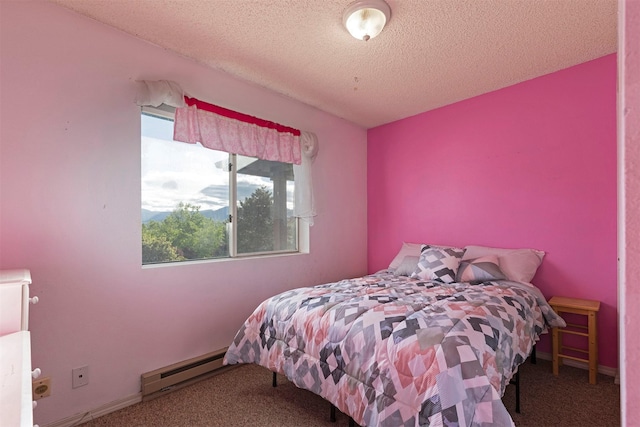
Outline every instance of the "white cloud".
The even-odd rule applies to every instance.
[[[222,193],[228,190],[228,173],[215,167],[215,162],[227,158],[228,154],[206,149],[198,145],[181,143],[154,138],[142,137],[142,208],[152,210],[162,211],[171,210],[180,202],[201,205],[201,210],[208,209],[216,209],[228,205],[228,196],[221,197],[221,193],[209,195],[203,192],[203,188],[220,188]]]
[[[142,208],[154,211],[171,211],[181,202],[200,206],[201,210],[218,209],[229,205],[229,173],[216,165],[216,163],[226,165],[229,161],[229,154],[207,149],[198,144],[190,144],[172,141],[173,126],[170,121],[143,115],[141,179],[142,187]],[[273,191],[270,178],[242,174],[238,174],[237,179],[238,199],[242,200],[250,195],[259,187],[264,186]],[[293,183],[287,181],[287,208],[293,209]]]

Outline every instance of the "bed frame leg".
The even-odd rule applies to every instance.
[[[536,364],[537,363],[536,352],[536,347],[534,344],[531,354],[531,362],[532,364]]]
[[[332,403],[330,406],[330,421],[333,423],[337,422],[336,421],[336,408]],[[354,422],[353,418],[349,417],[349,427],[356,427],[355,420]]]
[[[519,415],[520,411],[520,377],[519,372],[517,372],[515,377],[516,395],[516,406],[515,410]]]
[[[277,375],[274,371],[273,373],[272,386],[275,387],[277,387]]]

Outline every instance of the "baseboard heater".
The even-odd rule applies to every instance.
[[[221,372],[229,367],[223,366],[223,360],[228,347],[194,358],[190,359],[146,373],[141,375],[141,386],[142,400],[146,401],[182,387],[186,386]]]

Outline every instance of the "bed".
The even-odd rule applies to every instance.
[[[487,425],[510,426],[513,422],[501,399],[507,385],[530,353],[539,336],[549,328],[564,325],[564,321],[552,310],[539,290],[527,280],[512,280],[516,278],[529,278],[530,271],[523,277],[516,277],[507,259],[496,255],[479,255],[468,247],[463,249],[430,245],[419,245],[410,256],[403,246],[389,268],[374,274],[311,287],[293,289],[267,299],[258,306],[238,331],[225,356],[225,364],[255,363],[284,375],[297,386],[318,394],[362,426],[398,426]]]

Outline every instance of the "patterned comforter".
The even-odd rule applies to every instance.
[[[514,424],[500,398],[520,364],[528,357],[539,335],[551,326],[564,326],[564,321],[553,311],[537,288],[532,285],[506,281],[486,282],[482,284],[427,282],[386,273],[378,274],[312,287],[291,290],[272,297],[261,303],[239,330],[225,357],[225,364],[255,363],[284,375],[297,386],[320,395],[363,426],[432,426],[455,425],[480,426],[508,426]]]

